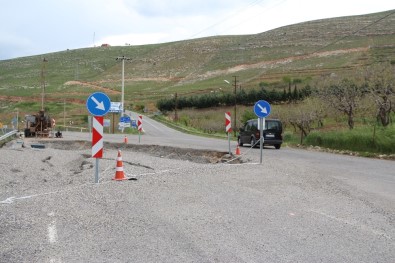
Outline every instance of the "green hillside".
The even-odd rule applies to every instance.
[[[85,100],[93,91],[105,91],[113,101],[121,101],[121,62],[115,59],[121,55],[132,59],[125,62],[125,105],[144,105],[154,110],[155,102],[160,98],[173,96],[174,93],[191,95],[229,89],[233,88],[222,80],[226,79],[231,81],[236,74],[240,84],[244,89],[257,88],[259,83],[279,83],[285,77],[298,78],[306,81],[322,75],[340,71],[352,70],[358,67],[386,61],[395,61],[395,10],[385,12],[356,16],[319,20],[292,25],[254,35],[209,37],[154,45],[86,48],[0,61],[0,120],[8,120],[17,107],[21,114],[34,113],[40,109],[44,79],[45,81],[45,106],[50,106],[54,115],[61,114],[64,106],[75,115],[87,114],[85,107]]]

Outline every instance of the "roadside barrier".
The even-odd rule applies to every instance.
[[[7,133],[6,134],[1,136],[0,139],[0,141],[9,137],[17,133],[17,130],[12,130],[14,131],[11,131]]]

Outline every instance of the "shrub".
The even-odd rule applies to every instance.
[[[251,119],[255,119],[258,117],[252,112],[254,111],[249,110],[245,110],[242,115],[241,120],[241,121],[243,124],[247,122],[247,121]]]

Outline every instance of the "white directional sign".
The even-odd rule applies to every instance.
[[[111,113],[119,113],[123,111],[122,103],[120,102],[111,102],[111,105],[109,111]]]

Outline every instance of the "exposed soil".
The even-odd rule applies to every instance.
[[[183,160],[198,163],[225,163],[225,162],[233,164],[243,162],[242,158],[238,158],[232,154],[230,155],[226,152],[185,148],[180,148],[167,146],[151,145],[140,145],[130,144],[126,145],[122,143],[106,143],[105,141],[104,146],[107,149],[119,149],[123,151],[129,151],[145,153],[154,156],[163,158]],[[45,147],[64,150],[72,150],[91,149],[91,142],[83,141],[64,141],[50,140],[48,141],[41,141],[40,144],[44,144]],[[91,156],[87,154],[86,158],[90,158]]]
[[[105,87],[103,87],[99,85],[95,82],[79,81],[69,81],[65,83],[66,86],[71,85],[78,85],[82,87],[86,87],[93,88],[97,90],[99,90],[105,92],[109,94],[121,94],[121,92],[120,91],[116,91]]]

